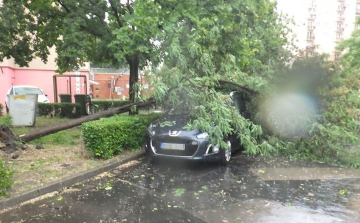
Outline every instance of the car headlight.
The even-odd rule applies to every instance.
[[[203,139],[207,138],[208,134],[209,133],[203,132],[205,133],[201,133],[196,136],[198,139]]]
[[[220,149],[220,148],[219,144],[218,144],[214,146],[212,151],[214,152],[212,153],[218,153]]]
[[[155,124],[150,124],[148,128],[148,133],[152,136],[156,133],[155,130],[152,129],[157,127],[157,125]]]

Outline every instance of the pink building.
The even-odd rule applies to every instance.
[[[6,94],[9,88],[14,85],[31,85],[36,86],[43,90],[45,94],[47,94],[48,98],[52,103],[56,101],[54,94],[54,90],[55,88],[53,79],[54,75],[57,75],[56,71],[57,67],[55,62],[56,54],[54,49],[51,49],[51,53],[46,64],[42,62],[39,58],[34,59],[29,65],[28,67],[20,67],[11,59],[0,62],[0,102],[5,108],[5,100]],[[79,72],[69,72],[64,74],[70,75],[74,75],[74,77],[57,77],[57,94],[67,94],[72,93],[72,95],[89,93],[89,73],[90,65],[86,64],[85,66],[80,68]],[[85,76],[76,78],[75,75]],[[4,108],[3,113],[6,112]]]

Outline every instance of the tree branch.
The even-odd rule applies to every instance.
[[[254,94],[258,94],[258,92],[250,88],[245,86],[232,81],[224,80],[221,79],[217,81],[221,84],[225,84],[225,83],[233,85],[241,88],[249,92],[250,93]]]
[[[99,15],[98,13],[94,13],[94,11],[92,12],[95,16],[96,14],[96,16],[100,22],[101,23],[106,27],[109,33],[110,33],[110,29],[109,31],[108,26],[105,22]],[[88,1],[91,3],[93,7],[97,7],[97,5],[91,0]]]
[[[120,19],[118,11],[114,5],[113,1],[111,0],[109,0],[110,5],[114,13],[114,15],[119,26],[121,29],[123,26],[123,25]]]
[[[103,35],[93,30],[86,26],[82,25],[80,25],[80,29],[83,31],[85,31],[92,35],[96,36],[97,37],[103,37]]]
[[[57,0],[57,1],[67,12],[68,13],[72,12],[70,11],[68,7],[67,9],[67,7],[61,0]]]

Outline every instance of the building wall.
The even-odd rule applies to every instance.
[[[100,84],[98,85],[92,85],[91,89],[93,93],[93,97],[96,99],[124,99],[122,100],[128,99],[129,95],[129,83],[130,75],[128,74],[94,74],[94,81],[98,82]],[[147,82],[145,76],[140,76],[139,80],[139,84],[142,85],[147,85]],[[111,82],[113,79],[113,88],[110,87],[112,87]]]
[[[355,28],[355,23],[356,17],[360,11],[360,0],[304,0],[300,1],[278,0],[278,10],[287,14],[294,19],[295,25],[292,27],[297,39],[296,45],[303,51],[305,55],[311,56],[314,52],[330,54],[332,60],[336,60],[339,58],[340,54],[335,48],[341,41],[350,37]]]
[[[7,67],[0,67],[0,102],[3,106],[3,108],[2,113],[5,114],[5,100],[6,94],[8,90],[12,85],[14,78],[14,69]]]
[[[5,108],[5,100],[6,94],[9,88],[14,85],[33,85],[41,88],[48,97],[51,103],[55,102],[54,93],[55,86],[54,85],[53,76],[58,74],[56,71],[57,67],[55,62],[56,54],[55,50],[53,47],[50,51],[51,53],[48,58],[48,62],[44,63],[38,58],[36,58],[30,62],[28,67],[20,67],[15,63],[13,59],[7,59],[0,63],[0,102]],[[76,81],[76,77],[66,78],[65,77],[57,78],[57,82],[58,94],[66,93],[70,93],[70,89],[73,96],[76,92],[77,87],[78,89],[78,93],[81,94],[89,93],[90,88],[88,80],[90,75],[89,72],[90,64],[86,63],[84,67],[81,67],[80,72],[68,72],[64,74],[75,75],[77,73],[81,75],[86,75],[86,78],[78,78],[78,82]],[[3,113],[6,111],[3,108]],[[59,98],[57,101],[60,102]]]

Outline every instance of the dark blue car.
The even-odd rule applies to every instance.
[[[240,142],[237,136],[233,135],[223,140],[227,143],[227,148],[221,150],[219,145],[211,145],[207,137],[209,135],[205,132],[201,132],[198,130],[187,130],[183,127],[190,121],[190,117],[185,107],[181,105],[173,109],[172,109],[157,121],[151,124],[148,128],[148,134],[146,148],[146,152],[149,156],[170,158],[191,160],[212,159],[219,160],[222,164],[226,164],[230,161],[232,153],[240,148]],[[230,96],[232,97],[232,106],[236,106],[241,114],[244,114],[245,108],[245,101],[243,95],[239,92],[231,92]]]

